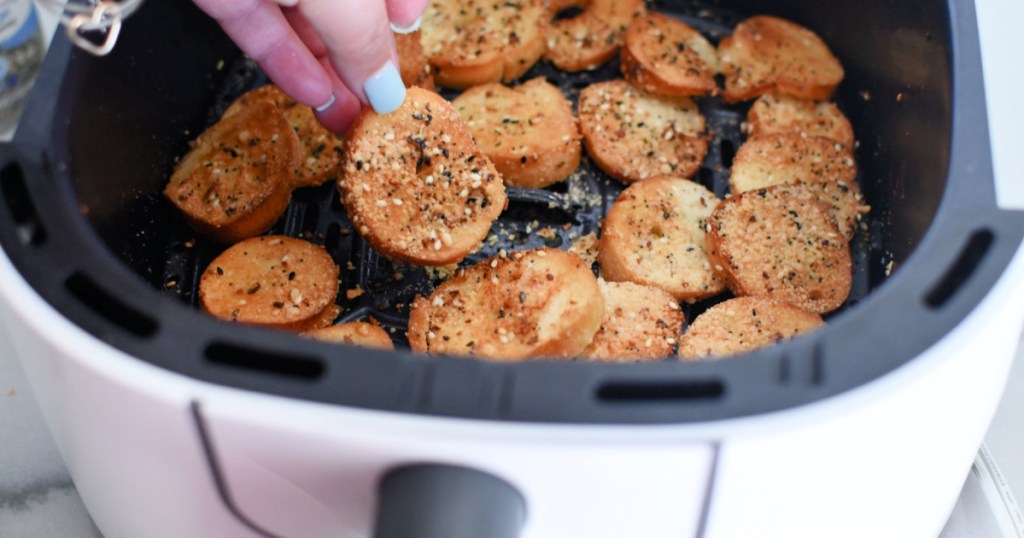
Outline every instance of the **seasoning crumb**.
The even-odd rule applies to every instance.
[[[365,293],[365,290],[361,288],[358,284],[353,288],[346,290],[346,296],[348,300],[353,300],[361,296]]]

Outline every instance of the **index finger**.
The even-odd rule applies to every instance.
[[[205,12],[216,20],[233,41],[262,67],[265,73],[288,94],[298,101],[312,107],[317,107],[332,101],[333,89],[330,78],[323,68],[293,30],[277,5],[263,0],[195,0],[196,4]]]

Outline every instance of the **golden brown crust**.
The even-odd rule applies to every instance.
[[[825,313],[837,309],[846,299],[850,290],[852,277],[851,254],[847,243],[825,207],[816,196],[800,185],[777,185],[731,196],[722,202],[707,221],[707,249],[713,266],[737,296],[767,296],[813,312]]]
[[[334,302],[337,294],[339,268],[323,248],[304,241],[284,236],[264,236],[244,240],[227,249],[213,260],[201,276],[199,288],[200,304],[203,310],[220,319],[301,332],[328,326],[341,310]]]
[[[725,357],[772,345],[823,325],[823,321],[819,315],[764,297],[741,297],[728,300],[711,307],[695,319],[680,339],[678,355],[680,359],[688,360]]]
[[[482,0],[432,0],[422,16],[422,47],[433,69],[434,82],[442,86],[460,89],[491,82],[510,82],[520,77],[540,58],[544,51],[545,11],[537,0],[517,0],[513,2],[489,2]]]
[[[824,42],[815,33],[792,22],[771,16],[756,16],[741,22],[730,36],[723,39],[719,45],[719,56],[725,80],[724,102],[739,102],[772,92],[790,95],[801,99],[828,100],[844,76],[843,68]]]
[[[703,134],[706,122],[691,98],[663,96],[635,89],[622,79],[590,85],[581,92],[579,100],[579,120],[586,147],[590,156],[600,168],[620,181],[630,183],[658,175],[670,174],[690,178],[698,171],[707,152],[707,137]]]
[[[494,164],[507,186],[542,188],[566,178],[578,167],[581,153],[580,134],[571,104],[562,94],[560,90],[541,77],[512,88],[495,83],[472,87],[451,102],[467,126],[474,140]]]
[[[681,178],[661,176],[636,183],[624,190],[609,211],[603,223],[599,251],[601,275],[609,281],[629,281],[663,289],[676,299],[692,301],[716,295],[725,289],[725,283],[713,271],[705,246],[705,221],[720,202],[713,193],[697,183]]]
[[[661,289],[627,282],[607,282],[599,280],[604,303],[604,318],[599,329],[590,345],[580,354],[588,360],[607,362],[628,362],[663,359],[672,353],[682,328],[684,317],[676,300]]]
[[[273,103],[282,112],[301,143],[302,153],[299,164],[292,173],[296,187],[316,186],[336,177],[342,149],[342,141],[319,123],[310,107],[297,102],[275,85],[269,84],[243,94],[225,111],[225,117],[233,114],[255,101],[262,100]]]
[[[744,130],[752,137],[781,133],[794,133],[810,136],[822,136],[830,138],[851,149],[854,145],[854,135],[851,123],[834,103],[822,101],[812,101],[776,94],[767,94],[758,98],[750,108]]]
[[[394,34],[399,60],[401,77],[406,87],[415,86],[434,91],[435,86],[430,66],[424,53],[421,41],[421,30],[406,34]]]
[[[829,212],[847,239],[852,238],[861,216],[866,210],[856,179],[856,165],[851,151],[830,138],[787,133],[753,136],[741,146],[734,159],[730,174],[730,188],[734,194],[778,184],[803,184],[814,191],[829,207]]]
[[[603,301],[596,279],[588,266],[577,256],[557,249],[543,248],[530,251],[512,253],[507,258],[495,257],[458,272],[436,288],[429,298],[417,297],[410,311],[408,335],[411,349],[420,353],[467,355],[503,361],[516,361],[540,357],[573,358],[588,345],[599,328],[603,315]]]
[[[560,69],[567,71],[579,71],[594,68],[611,59],[622,45],[623,35],[632,20],[646,12],[643,0],[564,0],[548,3],[549,17],[554,18],[560,11],[570,8],[580,8],[584,11],[574,17],[557,20],[551,23],[545,33],[546,47],[544,57]]]
[[[697,31],[679,20],[649,11],[646,15],[634,19],[625,33],[621,59],[621,68],[624,78],[636,87],[659,94],[684,96],[711,95],[718,92],[714,76],[719,69],[716,48]]]
[[[322,341],[347,344],[364,347],[391,350],[395,348],[387,332],[378,325],[366,322],[349,322],[326,327],[302,333],[302,335]]]
[[[300,143],[284,116],[272,103],[260,101],[251,104],[238,113],[223,118],[199,135],[186,155],[178,163],[163,194],[185,217],[191,226],[202,235],[219,242],[230,243],[259,234],[269,229],[286,208],[290,200],[294,172],[301,155]]]
[[[367,109],[356,121],[347,138],[339,183],[341,197],[355,228],[375,249],[388,258],[405,263],[440,266],[458,262],[479,245],[507,203],[501,179],[493,165],[475,144],[453,107],[437,94],[418,88],[410,88],[400,109],[384,116]]]

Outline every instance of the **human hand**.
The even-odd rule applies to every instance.
[[[398,107],[404,99],[405,89],[398,72],[398,60],[392,31],[414,30],[428,0],[193,0],[201,9],[216,20],[235,43],[261,66],[266,74],[291,97],[313,108],[319,121],[332,132],[343,133],[365,105],[371,105],[377,112],[386,113]]]

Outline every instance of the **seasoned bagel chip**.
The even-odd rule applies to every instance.
[[[752,137],[771,134],[788,133],[795,133],[807,136],[822,136],[830,138],[848,148],[853,148],[855,141],[851,123],[834,103],[822,101],[812,101],[776,94],[766,94],[757,99],[749,110],[744,130]]]
[[[608,282],[598,280],[605,303],[604,319],[592,342],[581,354],[588,360],[606,362],[630,362],[662,359],[671,355],[681,331],[684,317],[676,300],[662,289],[625,282]]]
[[[852,238],[862,214],[867,211],[856,180],[856,165],[851,151],[830,138],[789,133],[751,137],[741,146],[734,159],[730,174],[730,188],[734,194],[778,184],[802,184],[815,193],[829,208],[829,212],[847,239]]]
[[[310,107],[297,102],[286,94],[277,85],[269,84],[243,94],[225,111],[225,116],[232,115],[253,102],[261,100],[273,103],[285,116],[302,145],[302,154],[300,163],[293,172],[296,187],[316,186],[336,177],[340,158],[342,141],[319,123]]]
[[[331,324],[341,310],[335,303],[338,286],[339,268],[323,248],[301,240],[283,236],[264,236],[244,240],[227,249],[213,260],[201,276],[199,287],[200,304],[203,310],[220,319],[301,332],[325,327]]]
[[[756,16],[741,22],[732,34],[721,41],[718,50],[725,81],[724,102],[740,102],[768,93],[778,93],[809,100],[828,100],[845,75],[843,68],[824,42],[814,32],[787,20],[769,16]]]
[[[423,49],[433,70],[434,81],[441,86],[460,89],[491,82],[510,82],[520,77],[539,60],[545,49],[544,37],[546,12],[538,0],[522,0],[498,2],[478,0],[431,0],[422,17],[421,32]]]
[[[576,255],[555,249],[542,248],[488,259],[466,269],[459,269],[456,274],[439,285],[429,297],[418,296],[411,306],[408,333],[410,347],[416,352],[436,354],[469,355],[500,361],[518,361],[537,357],[574,358],[590,343],[600,326],[604,311],[604,302],[596,279],[587,264]]]
[[[410,88],[402,105],[394,112],[382,116],[368,109],[356,121],[347,138],[339,183],[341,199],[356,230],[382,255],[403,263],[434,266],[442,266],[458,262],[479,245],[507,202],[501,178],[491,162],[476,145],[452,106],[438,94],[418,88]]]
[[[555,19],[545,31],[546,47],[544,57],[560,69],[567,71],[580,71],[595,68],[611,59],[622,45],[623,36],[632,19],[646,12],[643,0],[555,0],[548,3],[549,16]],[[570,9],[582,9],[580,13],[572,17],[558,18],[559,13]]]
[[[705,222],[720,201],[713,193],[697,183],[677,177],[660,176],[630,185],[613,204],[603,222],[598,255],[602,277],[610,281],[629,281],[662,289],[678,300],[694,301],[716,295],[725,289],[725,282],[715,274],[707,255],[705,243]]]
[[[393,342],[385,330],[378,325],[366,322],[348,322],[301,333],[304,336],[327,342],[341,343],[365,347],[390,350],[394,349]]]
[[[708,253],[715,270],[723,277],[737,296],[767,296],[813,312],[827,313],[841,306],[849,294],[852,277],[850,247],[822,202],[812,192],[800,185],[777,185],[731,196],[722,202],[708,218],[706,233]]]
[[[691,98],[656,95],[633,88],[624,79],[591,84],[581,92],[579,100],[579,121],[588,154],[600,168],[620,181],[631,183],[659,175],[670,174],[690,178],[698,171],[706,154],[708,142],[705,134],[705,120]]]
[[[713,45],[697,31],[680,20],[652,12],[633,20],[626,32],[621,57],[621,68],[624,78],[634,86],[652,92],[666,95],[689,96],[710,95],[718,92],[714,76],[719,70],[717,52]]]
[[[708,309],[694,320],[680,339],[678,355],[680,359],[689,360],[726,357],[769,346],[821,326],[825,323],[818,314],[800,309],[791,305],[763,297],[740,297],[727,300]]]
[[[463,93],[452,102],[477,144],[493,163],[507,186],[542,188],[566,178],[578,167],[581,153],[580,134],[571,104],[559,90],[541,77],[512,88],[495,83],[473,87]]]
[[[190,226],[202,235],[218,242],[231,243],[260,234],[269,229],[288,206],[293,188],[295,170],[299,165],[302,152],[299,140],[280,110],[270,102],[258,101],[241,108],[240,112],[226,116],[200,134],[184,157],[178,162],[164,191],[164,196],[183,214]]]
[[[400,75],[404,84],[408,87],[415,86],[434,91],[435,87],[431,69],[424,52],[421,37],[421,30],[406,34],[395,34],[396,49],[398,53],[400,66]]]

